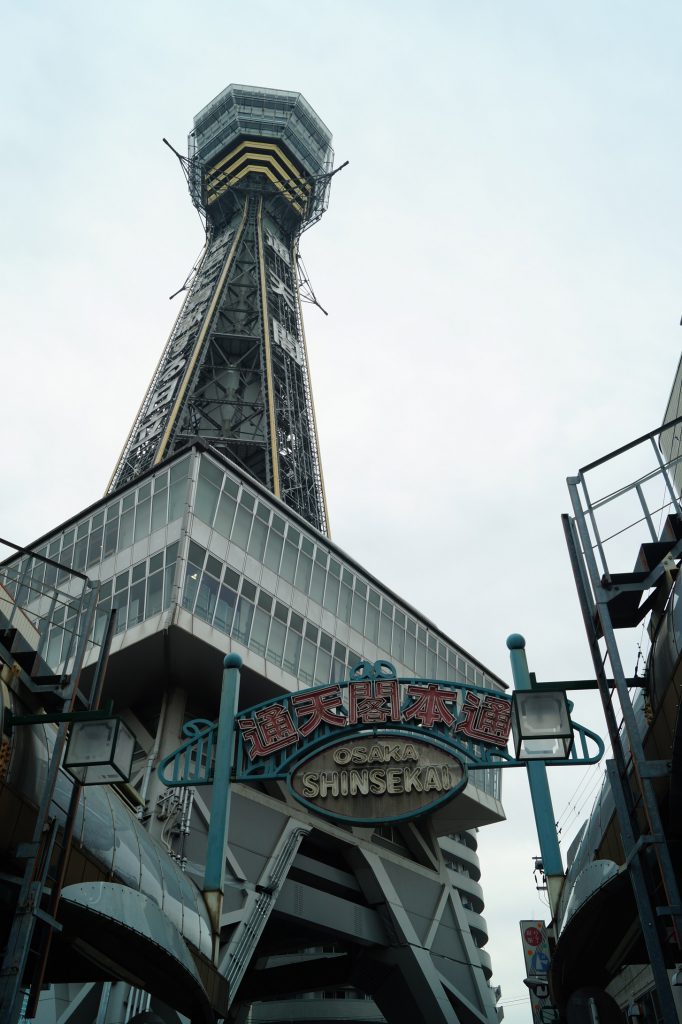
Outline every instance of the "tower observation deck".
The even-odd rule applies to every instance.
[[[231,84],[195,116],[186,167],[191,198],[206,223],[206,247],[106,492],[113,493],[199,437],[248,472],[320,532],[328,534],[328,521],[302,317],[297,261],[300,233],[319,219],[327,207],[333,156],[330,132],[299,93]]]

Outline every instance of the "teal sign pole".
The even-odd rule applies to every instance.
[[[214,941],[214,954],[217,950],[222,906],[226,851],[228,839],[235,718],[238,706],[242,659],[237,653],[230,653],[225,657],[216,743],[213,781],[214,785],[207,845],[203,892],[212,921]]]
[[[546,764],[542,761],[529,761],[526,766],[537,832],[553,918],[557,916],[558,902],[564,878],[564,872],[547,775]],[[530,691],[532,687],[527,662],[524,637],[519,634],[512,634],[507,638],[515,690],[520,691]]]

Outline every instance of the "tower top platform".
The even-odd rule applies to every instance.
[[[333,155],[331,132],[300,93],[260,87],[231,84],[197,114],[188,141],[190,164],[190,191],[194,204],[204,210],[221,194],[227,184],[233,185],[241,181],[232,172],[238,165],[226,159],[248,141],[259,147],[262,160],[267,153],[271,168],[275,159],[278,179],[296,192],[303,188],[309,196],[304,221],[316,221],[327,206],[328,181],[326,177],[332,169]],[[240,161],[243,172],[245,157],[254,158],[248,146]]]

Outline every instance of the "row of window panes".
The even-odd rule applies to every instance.
[[[185,458],[168,470],[147,481],[134,491],[113,502],[89,518],[38,549],[37,553],[59,562],[79,572],[85,572],[94,565],[128,547],[182,516],[184,510],[189,459]],[[30,572],[33,593],[61,584],[69,578],[69,572],[28,557],[21,562],[20,573]]]
[[[327,633],[217,559],[198,543],[190,540],[182,606],[224,633],[228,634],[307,684],[346,680],[349,670],[362,658]],[[497,797],[499,770],[483,769],[476,772],[475,785]]]
[[[178,547],[175,543],[158,553],[119,574],[113,579],[101,583],[99,592],[92,640],[98,644],[102,643],[112,606],[117,609],[115,632],[121,632],[127,627],[135,625],[169,606]],[[76,621],[78,602],[74,601],[70,607],[58,607],[53,614],[46,647],[45,660],[52,666],[58,665],[66,657]]]
[[[203,454],[201,462],[195,507],[197,517],[339,619],[353,628],[396,660],[414,670],[416,675],[482,685],[491,682],[424,627],[350,571],[337,560],[249,492],[241,487]]]
[[[117,609],[115,632],[118,633],[169,607],[179,544],[176,542],[130,569],[116,575],[113,579],[102,585],[98,604],[96,628],[103,629],[112,607]]]
[[[294,611],[223,564],[199,545],[191,541],[182,605],[215,627],[228,634],[308,684],[322,684],[347,678],[348,672],[360,659],[358,655]],[[499,799],[499,769],[483,769],[476,772],[475,785]]]
[[[183,606],[221,631],[229,635],[308,684],[342,680],[347,678],[349,668],[362,659],[315,624],[305,620],[302,616],[222,563],[195,542],[191,540],[182,601]]]
[[[46,643],[41,652],[43,658],[53,671],[62,669],[65,661],[73,656],[75,652],[77,639],[84,622],[84,609],[79,612],[81,599],[77,598],[70,603],[61,603],[53,609]]]

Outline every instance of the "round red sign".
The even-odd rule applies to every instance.
[[[542,934],[536,927],[529,927],[524,932],[524,938],[528,945],[535,947],[540,945],[542,941]]]

